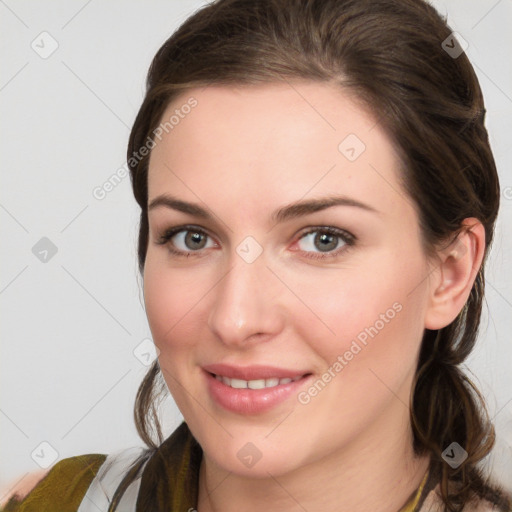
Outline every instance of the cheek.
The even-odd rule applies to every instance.
[[[302,276],[295,290],[299,297],[303,297],[308,309],[301,307],[295,312],[295,325],[301,327],[300,338],[306,340],[327,367],[348,351],[347,356],[351,361],[357,359],[368,366],[368,358],[386,361],[394,366],[398,360],[411,364],[411,356],[419,346],[424,328],[423,320],[425,305],[425,287],[420,284],[425,275],[426,267],[421,258],[410,258],[408,264],[404,264],[405,258],[396,258],[392,253],[385,257],[381,254],[379,258],[364,267],[368,270],[352,272],[348,269],[332,269],[332,273],[318,274],[316,279],[310,280]]]
[[[146,313],[153,340],[160,353],[158,357],[162,375],[179,409],[187,415],[191,414],[190,404],[184,389],[194,389],[193,376],[197,370],[194,366],[193,354],[198,341],[202,338],[198,330],[198,326],[205,322],[197,321],[200,314],[199,306],[207,288],[198,286],[198,280],[191,281],[190,272],[177,271],[169,268],[167,264],[161,260],[161,254],[153,255],[148,252],[144,272],[144,297]]]
[[[192,339],[183,332],[184,327],[188,325],[190,317],[194,315],[194,305],[198,304],[205,292],[204,287],[197,286],[202,280],[191,280],[190,273],[170,270],[165,263],[161,261],[162,255],[148,252],[144,272],[144,297],[146,313],[155,344],[164,355],[173,346],[178,346]]]
[[[371,267],[374,271],[339,274],[323,281],[323,294],[319,290],[310,296],[310,306],[335,333],[326,335],[326,330],[317,319],[315,323],[296,320],[298,325],[302,325],[301,339],[306,340],[318,363],[316,369],[317,379],[297,397],[302,411],[310,425],[309,431],[325,432],[325,417],[331,420],[330,433],[334,438],[342,433],[348,439],[367,425],[371,425],[382,411],[394,405],[400,408],[408,404],[410,381],[414,373],[423,331],[422,317],[425,305],[425,287],[418,284],[420,276],[424,277],[424,267],[420,258],[415,259],[415,264],[406,266],[391,258],[381,260],[381,272],[375,270],[377,265]]]

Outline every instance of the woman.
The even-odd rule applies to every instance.
[[[476,342],[484,289],[484,263],[490,247],[499,204],[498,178],[484,123],[485,109],[477,77],[451,30],[429,4],[416,0],[219,0],[194,13],[159,50],[149,70],[146,96],[132,129],[127,154],[135,197],[141,209],[138,253],[148,320],[160,355],[140,387],[135,408],[136,424],[148,450],[76,457],[59,462],[21,503],[11,500],[5,510],[134,510],[141,511],[320,510],[325,511],[512,510],[512,498],[484,476],[477,465],[491,450],[495,436],[480,394],[460,369]],[[156,412],[167,386],[186,420],[168,439],[163,440]]]

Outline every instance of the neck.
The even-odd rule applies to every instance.
[[[429,456],[415,457],[412,448],[412,432],[410,428],[408,411],[400,401],[396,400],[392,407],[386,413],[386,419],[382,417],[350,443],[349,447],[343,447],[328,456],[288,473],[257,479],[252,479],[231,473],[219,467],[204,454],[200,470],[198,512],[266,511],[321,510],[327,512],[398,512],[419,486],[428,468]]]

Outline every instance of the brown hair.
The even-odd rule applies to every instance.
[[[334,84],[352,93],[374,113],[398,150],[403,164],[403,183],[418,211],[425,248],[430,253],[442,242],[448,241],[458,234],[464,219],[475,216],[484,225],[487,244],[484,263],[490,246],[499,205],[499,181],[484,122],[485,108],[478,80],[466,55],[450,55],[441,44],[451,36],[451,29],[431,5],[422,0],[218,0],[200,9],[187,19],[157,52],[148,71],[146,96],[131,131],[127,153],[134,195],[141,208],[138,254],[140,271],[143,275],[148,239],[147,185],[149,156],[134,158],[140,148],[152,140],[166,108],[179,95],[195,87],[219,84],[245,85],[300,80]],[[484,270],[481,266],[467,302],[455,321],[443,329],[424,333],[411,400],[410,413],[415,453],[431,455],[432,470],[438,472],[445,511],[459,511],[475,496],[486,498],[503,508],[504,500],[497,488],[488,484],[477,464],[492,450],[495,434],[480,393],[460,368],[476,342],[484,291]],[[154,451],[163,442],[156,406],[165,391],[159,366],[156,360],[139,387],[134,412],[137,429],[144,442]],[[466,450],[468,458],[455,469],[443,462],[442,453],[454,440]],[[128,484],[131,476],[120,487],[111,509]]]

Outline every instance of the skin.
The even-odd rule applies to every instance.
[[[2,490],[0,490],[0,507],[4,507],[12,497],[16,496],[19,501],[27,496],[32,489],[49,473],[50,469],[45,469],[28,473],[22,478],[16,478],[16,480],[6,485],[4,485]]]
[[[372,116],[339,87],[323,83],[301,82],[238,87],[213,86],[189,91],[172,102],[162,118],[166,119],[192,95],[199,104],[157,143],[151,154],[148,179],[149,203],[164,193],[202,206],[214,216],[210,221],[163,206],[149,210],[150,236],[144,273],[144,295],[147,315],[165,381],[204,454],[200,471],[199,512],[246,510],[397,511],[419,485],[428,467],[428,456],[414,458],[408,404],[423,331],[450,324],[465,303],[482,258],[485,242],[482,224],[469,218],[457,242],[439,251],[434,261],[423,252],[417,212],[399,183],[400,163],[389,139]],[[250,416],[223,410],[209,395],[200,366],[220,362],[243,366],[259,364],[309,371],[318,380],[348,348],[358,335],[396,304],[401,308],[307,405],[299,402],[296,395],[267,412]],[[375,212],[354,206],[336,206],[279,223],[271,222],[270,213],[290,203],[338,194],[362,202]],[[186,245],[182,233],[164,244],[157,243],[165,230],[187,224],[200,228],[208,235],[206,245],[189,257],[175,256],[168,248],[194,253],[195,245]],[[335,236],[331,252],[323,252],[312,243],[327,225],[350,232],[357,240],[351,247]],[[348,134],[355,134],[367,147],[355,161],[349,161],[337,147]],[[252,236],[264,251],[253,263],[246,263],[236,249],[247,236]],[[249,441],[261,452],[261,459],[250,468],[241,463],[236,453]],[[307,227],[321,230],[303,239]],[[310,254],[328,256],[323,259],[309,258]]]

